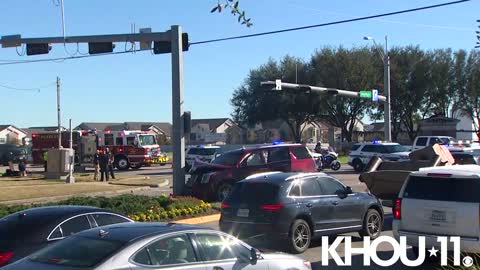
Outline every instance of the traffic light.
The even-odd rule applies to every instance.
[[[115,44],[114,44],[111,42],[90,42],[88,43],[89,49],[89,54],[94,54],[109,53],[113,52],[114,47],[115,49]]]
[[[171,42],[169,41],[155,41],[154,44],[154,51],[153,49],[154,54],[159,54],[170,53],[171,51]],[[186,33],[182,33],[182,50],[184,51],[188,51],[189,47],[189,43],[188,34]]]
[[[191,112],[189,111],[185,111],[183,115],[184,127],[184,133],[187,134],[191,133]]]
[[[31,55],[48,54],[52,47],[50,44],[46,43],[40,43],[38,44],[26,44],[26,53],[27,55]]]

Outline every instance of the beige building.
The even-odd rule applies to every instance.
[[[244,130],[240,127],[232,120],[228,118],[216,118],[212,119],[191,119],[191,131],[189,140],[188,144],[242,144],[244,141]]]
[[[23,141],[23,139],[27,136],[26,132],[12,125],[0,125],[0,144],[11,144],[22,145]]]

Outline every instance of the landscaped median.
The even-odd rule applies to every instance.
[[[9,206],[5,205],[0,205],[0,217],[22,210],[34,207],[54,205],[76,205],[93,206],[111,210],[129,217],[133,220],[142,222],[151,221],[173,221],[181,219],[200,217],[219,213],[219,205],[207,203],[196,198],[190,197],[164,196],[152,197],[139,195],[126,194],[113,197],[76,197],[53,203]]]

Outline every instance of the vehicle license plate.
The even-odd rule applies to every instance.
[[[242,217],[248,217],[249,215],[249,209],[239,209],[237,212],[237,216]]]
[[[430,217],[430,220],[438,222],[447,222],[446,216],[446,212],[444,211],[433,210]]]

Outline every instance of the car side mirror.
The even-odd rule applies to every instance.
[[[352,188],[349,186],[347,186],[346,189],[346,193],[348,194],[352,194],[353,192]]]
[[[250,262],[252,265],[256,265],[258,260],[259,255],[260,255],[258,250],[252,247],[250,250]]]
[[[335,193],[336,195],[342,199],[346,198],[348,194],[346,189],[342,189],[344,190],[337,190]]]
[[[216,158],[222,154],[217,153],[216,155],[215,153],[215,158]]]

